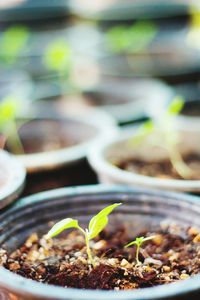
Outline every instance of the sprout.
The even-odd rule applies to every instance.
[[[179,114],[183,107],[184,103],[183,99],[181,97],[177,96],[171,103],[165,112],[158,119],[145,122],[139,129],[137,133],[130,141],[131,145],[136,145],[141,143],[151,135],[154,134],[152,139],[147,141],[155,146],[158,146],[163,148],[168,152],[171,163],[174,168],[179,175],[183,178],[187,178],[191,177],[192,171],[186,164],[183,159],[178,149],[177,145],[180,139],[178,132],[174,129],[173,125],[172,118]]]
[[[195,5],[190,7],[190,26],[189,31],[187,37],[187,43],[191,46],[195,48],[200,49],[200,38],[199,40],[200,32],[200,6],[198,5],[195,6]]]
[[[149,237],[138,237],[133,241],[129,243],[126,246],[125,244],[125,248],[129,247],[133,245],[136,245],[136,261],[137,265],[141,264],[140,260],[139,259],[139,255],[140,249],[144,242],[151,240],[155,238],[155,236],[151,236]]]
[[[17,59],[20,53],[21,53],[27,42],[29,37],[29,31],[27,27],[23,26],[15,26],[8,28],[4,33],[1,39],[0,48],[3,58],[7,63],[14,63]]]
[[[84,230],[84,229],[80,227],[77,220],[71,218],[67,218],[62,220],[55,224],[47,234],[47,238],[51,238],[58,235],[60,233],[66,229],[73,228],[79,229],[83,234],[85,238],[86,248],[87,253],[89,262],[91,263],[93,267],[95,267],[95,263],[93,258],[92,255],[90,247],[90,240],[91,240],[97,236],[106,226],[108,222],[108,216],[114,209],[120,205],[122,204],[120,203],[116,203],[107,207],[106,207],[102,210],[90,220],[89,225],[89,227]]]
[[[70,68],[71,68],[72,58],[72,51],[70,46],[64,39],[60,39],[55,41],[54,41],[47,46],[43,59],[43,61],[46,67],[50,70],[56,72],[59,78],[59,83],[62,91],[64,94],[66,84],[66,80],[69,74]],[[70,80],[70,78],[67,79]]]
[[[139,21],[134,24],[135,25],[129,26],[117,26],[108,31],[106,35],[106,40],[108,47],[109,48],[114,52],[118,53],[123,51],[127,51],[129,53],[136,53],[141,51],[145,49],[151,42],[155,36],[157,32],[157,28],[155,24],[153,22],[147,21]]]
[[[67,70],[69,67],[71,62],[72,52],[70,46],[65,40],[59,39],[48,45],[44,57],[44,62],[47,68],[54,71],[58,72],[62,72]]]
[[[0,105],[0,133],[3,134],[6,139],[7,139],[7,143],[9,147],[12,151],[14,153],[22,153],[24,152],[22,144],[19,136],[16,122],[17,114],[18,113],[20,104],[18,99],[14,96],[10,95],[1,100]]]

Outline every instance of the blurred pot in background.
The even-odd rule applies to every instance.
[[[49,21],[54,22],[57,18],[61,19],[63,16],[66,19],[69,15],[69,10],[68,1],[64,0],[42,0],[44,1],[36,0],[9,0],[5,1],[1,1],[0,6],[0,22],[4,24],[13,23],[18,23],[16,22],[32,24],[34,22],[40,22],[44,20],[47,22]]]
[[[34,105],[30,106],[30,110],[31,114],[27,114],[27,119],[19,119],[15,121],[12,114],[12,119],[7,121],[7,125],[5,129],[5,133],[8,137],[6,145],[6,149],[15,154],[17,159],[26,167],[28,173],[26,189],[24,193],[28,194],[63,186],[92,183],[96,183],[96,178],[86,162],[86,155],[90,147],[98,141],[112,137],[116,132],[116,128],[115,123],[111,117],[105,113],[92,110],[91,114],[86,114],[83,116],[74,116],[70,115],[63,117],[54,111],[48,110],[49,104],[43,107],[45,113],[42,113],[42,108],[38,106],[36,112]],[[13,107],[13,102],[7,102],[8,107]],[[11,128],[8,133],[7,128]]]
[[[0,209],[1,209],[8,205],[12,202],[17,199],[20,194],[22,193],[24,185],[26,173],[25,169],[21,163],[15,158],[5,151],[4,151],[0,149]],[[0,139],[1,141],[1,137],[0,135]]]
[[[136,76],[145,77],[156,77],[165,80],[170,83],[176,83],[189,80],[192,76],[194,79],[199,77],[200,69],[199,61],[200,56],[199,51],[188,44],[187,40],[191,19],[189,5],[184,1],[177,3],[177,1],[171,1],[166,5],[160,1],[151,1],[147,3],[144,1],[136,1],[132,2],[128,1],[113,1],[100,3],[92,5],[89,0],[90,5],[81,5],[79,1],[75,1],[74,8],[83,18],[87,18],[104,22],[111,22],[110,26],[101,29],[101,42],[90,52],[98,61],[100,70],[104,74],[112,76],[125,76],[132,77]],[[118,22],[118,24],[112,23],[112,21]]]
[[[91,165],[98,175],[100,182],[107,183],[128,184],[126,185],[135,186],[135,185],[187,192],[200,192],[200,138],[199,129],[185,127],[176,127],[167,133],[158,127],[159,136],[157,132],[151,132],[151,123],[145,128],[150,132],[147,134],[137,128],[133,128],[122,132],[119,136],[95,146],[90,153],[89,160]],[[177,139],[175,147],[167,148],[165,143],[175,142]]]
[[[93,29],[93,27],[85,25],[79,26],[66,26],[66,25],[55,28],[43,28],[36,29],[28,26],[20,25],[11,26],[2,31],[0,37],[0,59],[2,67],[6,69],[13,68],[18,68],[23,69],[29,73],[32,77],[34,79],[39,82],[43,80],[48,82],[53,80],[59,82],[63,79],[61,77],[68,78],[69,73],[72,66],[79,53],[84,53],[86,50],[98,42],[98,32]],[[58,64],[62,59],[62,65],[58,66]],[[15,45],[13,48],[13,41]]]
[[[99,83],[84,92],[84,95],[88,98],[85,101],[86,105],[100,107],[104,110],[111,114],[121,125],[126,124],[132,122],[140,121],[148,117],[150,108],[159,115],[166,107],[173,97],[173,90],[162,82],[157,80],[147,79],[131,78],[102,76]]]
[[[72,12],[82,18],[87,19],[98,21],[100,25],[105,26],[110,26],[115,23],[124,22],[128,22],[137,19],[145,19],[174,18],[187,17],[188,13],[188,4],[184,1],[178,1],[170,0],[167,4],[160,0],[159,1],[155,0],[148,1],[142,0],[131,1],[127,0],[123,0],[95,1],[88,0],[84,1],[84,5],[81,0],[69,1]]]
[[[177,82],[185,81],[189,79],[193,76],[193,79],[198,78],[200,67],[200,53],[197,49],[193,49],[186,43],[187,31],[175,30],[175,32],[164,31],[159,29],[154,23],[145,21],[139,21],[132,25],[122,26],[116,26],[102,36],[103,39],[101,44],[96,52],[97,59],[101,73],[112,76],[117,75],[129,77],[137,76],[142,77],[156,77],[173,84]]]

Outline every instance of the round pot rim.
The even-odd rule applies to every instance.
[[[0,156],[2,157],[3,161],[8,169],[8,170],[12,170],[9,173],[9,177],[7,181],[3,185],[0,189],[0,208],[2,208],[6,206],[16,199],[22,190],[24,186],[26,174],[25,168],[23,166],[14,156],[3,150],[0,150]]]
[[[107,297],[112,300],[118,299],[119,300],[139,300],[143,299],[152,300],[161,299],[161,297],[169,297],[175,295],[179,296],[186,293],[200,289],[200,275],[196,275],[193,277],[186,280],[170,284],[170,289],[168,284],[160,286],[154,287],[131,291],[99,291],[68,288],[67,289],[63,288],[36,282],[32,280],[21,277],[1,267],[0,268],[0,284],[12,290],[12,291],[43,298],[63,300],[70,299],[90,300],[97,299],[101,300]],[[159,195],[169,199],[170,197],[181,201],[185,201],[199,205],[199,198],[195,196],[172,192],[149,189],[145,190],[138,188],[116,185],[92,185],[90,186],[84,186],[58,189],[37,194],[21,199],[11,210],[20,209],[33,203],[44,201],[48,198],[48,200],[54,199],[61,196],[72,196],[76,194],[83,194],[106,193],[114,193],[112,192],[121,193],[129,192],[136,193],[144,193],[144,195]]]
[[[131,4],[127,2],[128,3],[121,3],[117,4],[113,7],[103,8],[99,11],[90,11],[90,8],[88,6],[84,7],[83,6],[79,7],[79,1],[78,3],[71,1],[70,6],[72,12],[83,17],[89,18],[93,20],[94,19],[100,21],[112,21],[120,19],[121,20],[128,20],[136,18],[137,19],[144,18],[145,14],[144,15],[145,5],[145,1],[141,3],[137,0],[136,3]],[[187,8],[187,1],[182,0],[178,3],[174,2],[167,6],[162,7],[162,1],[158,1],[157,5],[156,5],[156,1],[150,1],[146,7],[152,6],[154,7],[157,6],[157,7],[156,11],[160,13],[157,14],[152,12],[152,7],[151,7],[150,16],[156,19],[158,18],[164,18],[173,17],[181,14],[182,16],[185,12],[185,8]],[[134,10],[136,10],[134,17],[131,13]],[[122,14],[118,13],[122,10]]]
[[[97,134],[93,137],[87,140],[73,146],[50,151],[28,154],[14,155],[24,165],[29,173],[36,172],[46,170],[73,163],[82,159],[86,157],[89,148],[99,141],[113,137],[117,132],[117,128],[115,120],[105,112],[96,109],[94,110],[92,109],[89,115],[81,116],[68,115],[67,117],[63,116],[50,116],[38,117],[38,119],[49,119],[65,121],[69,120],[89,126],[97,130]]]
[[[113,165],[106,160],[104,156],[104,152],[109,146],[113,145],[118,142],[125,142],[129,138],[134,135],[137,129],[137,125],[124,132],[122,132],[108,141],[104,140],[103,143],[94,145],[89,154],[88,157],[89,162],[93,169],[98,173],[104,173],[116,179],[122,184],[132,184],[130,185],[136,184],[140,186],[144,186],[149,187],[170,189],[178,191],[191,191],[195,192],[200,191],[200,180],[192,180],[170,179],[161,179],[143,175],[136,173],[132,173],[121,169]],[[181,131],[181,129],[191,131],[195,128],[188,128],[186,123],[184,126],[180,126],[180,124],[176,124]]]
[[[127,78],[123,78],[123,80],[127,80],[130,85],[130,89],[128,93],[127,92],[125,97],[129,100],[121,105],[121,103],[117,104],[104,104],[99,107],[108,112],[116,118],[118,122],[125,123],[123,122],[128,122],[136,118],[142,118],[149,115],[149,110],[151,110],[151,107],[157,107],[157,115],[166,107],[169,102],[174,96],[174,92],[172,88],[168,85],[162,81],[158,79],[146,78],[137,78],[133,79]],[[152,90],[150,94],[146,95],[145,91],[142,95],[134,95],[134,91],[138,84],[140,85],[143,84],[145,89],[145,85],[147,85],[147,89]],[[106,81],[107,77],[105,80],[110,87],[114,88],[118,83],[120,76]],[[101,93],[105,93],[105,97],[110,91],[104,91],[103,84],[102,82],[102,86],[96,87],[90,91],[94,92]],[[135,113],[134,110],[137,104],[144,107],[142,111],[140,107]],[[126,87],[122,87],[122,89],[126,89]],[[142,100],[143,105],[140,104]],[[86,91],[87,94],[90,90]],[[109,93],[112,95],[112,92]]]

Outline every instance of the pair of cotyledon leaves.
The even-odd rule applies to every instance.
[[[84,230],[80,227],[77,220],[71,218],[67,218],[60,221],[54,225],[47,235],[47,238],[51,238],[58,235],[60,233],[64,230],[72,228],[75,228],[80,230],[86,234],[89,240],[90,240],[96,237],[106,226],[108,222],[108,216],[114,209],[120,205],[122,204],[120,203],[116,203],[107,207],[102,210],[90,220],[89,224],[88,229]]]

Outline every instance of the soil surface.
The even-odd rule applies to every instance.
[[[9,270],[26,278],[49,284],[65,287],[88,289],[119,290],[136,289],[160,285],[186,279],[200,272],[200,233],[198,229],[191,227],[183,228],[175,224],[167,225],[163,223],[156,230],[139,232],[137,236],[149,236],[156,235],[153,240],[150,240],[142,245],[139,256],[140,264],[136,264],[136,247],[132,246],[124,249],[124,245],[136,238],[136,236],[130,237],[130,232],[124,227],[115,228],[115,233],[109,227],[100,234],[91,244],[92,253],[96,264],[95,268],[88,264],[86,250],[83,235],[76,231],[66,232],[55,238],[48,240],[44,237],[39,238],[37,234],[33,233],[19,249],[10,254],[1,248],[0,253],[0,264]]]
[[[80,124],[71,123],[66,121],[48,119],[46,120],[33,120],[22,125],[19,130],[19,134],[23,148],[25,154],[53,151],[73,146],[87,141],[94,136],[95,132],[90,127],[80,123]],[[16,149],[11,148],[7,143],[6,148],[9,152],[14,152],[17,154],[22,154]]]
[[[115,164],[119,168],[129,172],[138,173],[142,175],[149,176],[157,178],[170,179],[185,179],[200,180],[200,155],[196,154],[190,154],[183,157],[184,162],[193,170],[192,174],[190,178],[185,178],[181,177],[173,167],[170,161],[169,160],[155,161],[145,161],[141,159],[133,158],[125,160]]]

